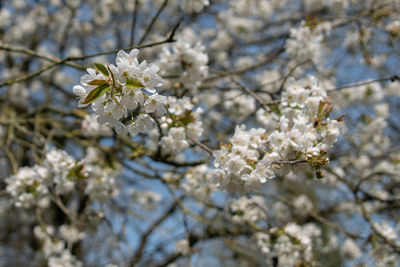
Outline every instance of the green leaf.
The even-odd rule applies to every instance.
[[[281,115],[281,112],[278,105],[272,105],[270,106],[271,112],[272,112],[278,115]]]
[[[109,76],[109,72],[105,66],[99,63],[95,63],[96,69],[101,73],[108,77]]]
[[[91,91],[82,103],[83,104],[87,104],[91,103],[100,97],[111,88],[110,87],[108,84],[104,84],[99,86],[98,87]]]
[[[92,85],[99,85],[108,84],[108,82],[106,80],[96,79],[91,81],[87,84]]]
[[[139,80],[132,78],[127,78],[126,86],[136,88],[143,88],[146,86],[142,84]]]
[[[319,103],[318,112],[317,116],[320,118],[321,116],[322,118],[322,113],[324,105],[325,104],[324,101],[321,100]]]
[[[69,180],[78,179],[84,179],[88,178],[88,176],[84,174],[83,170],[84,166],[84,164],[78,164],[70,170],[67,177]]]

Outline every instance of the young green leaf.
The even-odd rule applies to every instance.
[[[104,84],[99,86],[98,87],[91,91],[85,99],[81,104],[89,104],[91,103],[100,97],[111,88],[110,87],[108,84]]]
[[[126,86],[136,88],[143,88],[146,86],[142,84],[139,80],[132,78],[127,78]]]
[[[105,66],[99,63],[95,63],[96,69],[101,73],[108,77],[109,76],[109,72]]]
[[[93,80],[87,83],[90,85],[99,85],[108,84],[108,81],[99,79],[94,79],[96,80]]]

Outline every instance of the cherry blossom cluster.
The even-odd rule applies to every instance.
[[[97,116],[94,114],[87,114],[82,121],[81,126],[82,131],[83,135],[88,136],[86,137],[103,136],[111,136],[112,134],[112,130],[109,124],[100,124],[97,120]]]
[[[269,135],[268,140],[273,151],[278,154],[280,159],[293,159],[300,154],[309,154],[316,156],[330,148],[336,141],[340,133],[339,125],[339,121],[327,118],[332,110],[332,106],[327,96],[326,90],[318,83],[313,76],[302,84],[295,83],[289,86],[282,95],[281,103],[279,107],[281,114],[279,121],[276,125],[278,129],[274,131]]]
[[[221,12],[218,16],[218,19],[222,22],[227,29],[229,33],[238,38],[245,40],[249,40],[254,33],[258,31],[261,27],[261,21],[252,19],[248,16],[241,16],[234,10],[229,10],[225,12]]]
[[[182,240],[178,240],[175,246],[175,251],[183,255],[183,256],[187,256],[190,252],[190,246],[189,241],[185,239],[180,239]]]
[[[296,213],[301,214],[299,215],[305,216],[307,215],[313,210],[314,206],[310,199],[305,195],[301,194],[293,200],[293,205],[296,209],[295,208]]]
[[[139,63],[137,57],[140,50],[132,49],[129,54],[121,50],[117,53],[116,66],[112,64],[108,65],[96,64],[96,69],[87,69],[88,73],[80,78],[81,85],[77,85],[73,87],[73,92],[80,98],[78,106],[83,107],[90,105],[96,114],[97,120],[100,124],[109,124],[115,129],[117,133],[124,133],[129,132],[133,137],[139,133],[145,133],[152,129],[154,122],[152,116],[161,117],[165,112],[165,107],[166,97],[157,94],[155,88],[162,86],[162,80],[157,73],[159,69],[155,64],[147,64],[146,60]]]
[[[64,224],[59,227],[57,232],[54,227],[55,226],[50,225],[46,226],[35,226],[34,231],[35,237],[39,240],[43,254],[47,261],[49,267],[66,266],[75,266],[79,267],[84,265],[72,254],[70,247],[71,248],[73,244],[80,241],[85,237],[85,233],[78,230],[75,226],[69,225]]]
[[[321,229],[314,224],[310,223],[301,226],[295,223],[289,223],[281,229],[275,228],[271,228],[268,233],[262,232],[256,233],[255,236],[258,246],[266,257],[266,264],[271,265],[274,258],[278,259],[277,266],[296,266],[296,263],[300,262],[312,264],[313,258],[313,245],[321,245]]]
[[[116,189],[115,180],[119,173],[119,169],[117,165],[116,168],[105,167],[103,161],[99,158],[98,153],[99,153],[96,149],[89,147],[86,152],[86,157],[79,161],[78,165],[80,169],[80,174],[76,172],[77,176],[82,175],[87,182],[85,190],[85,194],[87,194],[91,200],[98,201],[105,201],[111,197],[118,194],[118,190]]]
[[[201,201],[207,200],[213,192],[217,191],[218,189],[213,182],[212,171],[210,167],[205,164],[202,164],[191,169],[186,173],[185,178],[181,180],[180,186],[185,192],[189,196]]]
[[[252,223],[256,223],[265,220],[267,217],[267,213],[268,209],[265,203],[263,198],[260,196],[253,196],[250,198],[243,196],[233,201],[229,205],[229,213],[232,214],[232,218],[233,222],[238,223],[246,223],[244,222]]]
[[[140,205],[144,208],[149,210],[153,210],[157,208],[157,207],[160,203],[162,199],[162,197],[159,193],[152,191],[142,191],[136,190],[132,188],[129,192],[134,202]]]
[[[315,79],[312,77],[303,84],[297,83],[292,84],[283,92],[281,101],[275,112],[279,112],[279,116],[274,116],[272,111],[264,113],[265,109],[261,113],[270,118],[261,118],[270,129],[274,129],[267,134],[266,129],[260,128],[246,131],[244,126],[237,126],[234,134],[229,144],[213,152],[215,159],[214,164],[217,168],[214,172],[218,184],[223,187],[239,189],[242,185],[248,189],[273,178],[275,166],[270,163],[282,161],[294,161],[300,159],[308,162],[310,167],[316,171],[317,177],[322,178],[321,168],[330,162],[325,155],[327,151],[336,141],[340,133],[339,128],[339,121],[328,118],[332,108],[325,91]],[[287,172],[291,169],[280,166],[281,172]]]
[[[216,150],[212,153],[215,158],[214,164],[217,168],[214,172],[214,177],[215,181],[220,187],[235,191],[242,189],[243,186],[248,189],[256,187],[261,183],[265,183],[269,179],[274,178],[274,174],[271,168],[271,162],[268,154],[262,155],[267,142],[266,130],[261,128],[256,129],[254,128],[246,132],[244,124],[236,127],[234,135],[230,140],[230,144],[222,147],[220,150]]]
[[[178,99],[172,96],[167,99],[167,107],[168,111],[167,114],[160,119],[160,125],[163,135],[160,141],[160,144],[166,154],[179,153],[183,151],[189,147],[189,143],[188,138],[198,139],[203,133],[202,121],[200,119],[202,113],[202,109],[198,108],[193,111],[194,107],[189,98],[185,97]]]
[[[364,1],[356,0],[331,0],[333,1],[325,0],[306,0],[304,5],[306,10],[310,12],[321,10],[325,8],[332,10],[332,12],[337,14],[344,13],[346,12],[349,6],[356,4],[360,4],[360,2],[363,4],[368,4]]]
[[[346,258],[350,259],[354,259],[358,258],[362,255],[360,247],[357,244],[353,239],[349,238],[347,238],[344,243],[342,247],[342,253]]]
[[[182,4],[182,8],[186,13],[190,13],[194,12],[197,13],[201,11],[207,6],[209,5],[209,0],[183,0],[181,6]]]
[[[7,186],[6,189],[9,194],[13,197],[14,202],[17,207],[29,208],[37,204],[38,206],[47,207],[49,204],[49,199],[50,189],[54,189],[57,193],[62,194],[70,192],[74,187],[74,182],[69,179],[70,171],[75,165],[75,160],[63,150],[50,150],[46,155],[42,165],[35,165],[32,167],[23,167],[15,174],[6,179]]]
[[[173,82],[176,81],[182,84],[185,88],[191,88],[195,89],[201,85],[202,79],[208,75],[208,56],[205,52],[205,47],[199,42],[195,41],[195,33],[189,29],[188,29],[179,36],[177,40],[172,46],[172,50],[166,47],[164,47],[160,56],[160,60],[159,65],[161,70],[161,74],[166,77],[177,78],[169,81]]]
[[[223,103],[224,108],[228,111],[229,116],[234,120],[239,122],[244,120],[256,110],[256,104],[255,99],[251,96],[244,94],[238,90],[230,90],[224,94],[224,98],[226,99]]]
[[[230,7],[234,12],[236,14],[244,17],[253,16],[260,17],[264,17],[264,18],[268,17],[273,13],[275,9],[282,5],[281,1],[274,0],[270,1],[247,0],[234,0],[229,2],[230,6]]]
[[[336,98],[338,102],[345,106],[356,101],[360,101],[367,104],[374,104],[378,103],[383,99],[385,95],[384,90],[379,83],[373,83],[371,84],[356,86],[348,88],[342,90],[336,94]],[[367,80],[362,82],[368,82]]]
[[[91,199],[98,200],[103,200],[114,192],[114,180],[116,173],[114,170],[105,168],[99,164],[97,154],[94,148],[89,148],[86,157],[79,161],[77,161],[66,152],[62,150],[52,149],[48,151],[42,164],[37,164],[32,167],[23,167],[15,174],[6,179],[7,186],[6,190],[11,196],[16,207],[27,208],[38,206],[44,208],[48,207],[50,203],[50,194],[64,195],[72,192],[79,180],[86,180],[87,184],[85,192]]]
[[[292,28],[290,31],[290,38],[286,42],[286,51],[289,57],[295,60],[296,62],[301,63],[305,62],[307,60],[311,60],[314,62],[321,62],[322,50],[322,41],[325,35],[329,35],[331,30],[332,25],[328,22],[326,22],[316,25],[311,24],[303,21],[299,28]]]

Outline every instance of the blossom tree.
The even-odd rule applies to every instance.
[[[398,266],[400,251],[400,107],[400,0],[394,0],[114,0],[5,0],[0,2],[0,216],[0,266],[384,266]]]

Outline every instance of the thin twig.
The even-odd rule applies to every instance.
[[[175,41],[173,37],[179,25],[179,22],[175,25],[170,34],[167,38],[161,41],[149,43],[149,44],[135,46],[127,48],[121,49],[116,49],[103,52],[96,53],[82,56],[73,57],[69,57],[55,61],[51,64],[48,65],[33,73],[12,79],[4,81],[0,83],[0,87],[6,86],[11,84],[25,81],[35,77],[46,71],[51,69],[59,65],[65,64],[70,61],[82,60],[103,55],[111,54],[116,53],[120,50],[130,50],[135,48],[139,49],[157,46],[163,44],[173,42]]]
[[[129,41],[130,46],[132,46],[134,45],[135,37],[135,31],[137,19],[137,14],[139,7],[138,8],[139,2],[139,0],[135,0],[134,5],[134,7],[132,15],[132,21],[131,30],[130,43]]]
[[[35,77],[48,70],[49,70],[58,65],[60,65],[66,62],[65,60],[60,60],[62,61],[55,62],[46,66],[45,66],[38,71],[37,71],[33,73],[22,76],[12,79],[4,81],[0,83],[0,88],[4,86],[10,85],[14,83],[17,83],[25,81]]]
[[[143,43],[146,38],[151,31],[155,23],[166,6],[169,0],[164,0],[164,1],[153,18],[152,19],[150,23],[147,27],[144,34],[143,35],[139,42],[139,45]]]
[[[285,51],[285,47],[282,47],[277,50],[268,55],[268,56],[252,65],[242,68],[230,71],[224,71],[214,70],[220,74],[217,75],[208,77],[203,80],[205,82],[211,81],[224,77],[228,75],[237,74],[242,74],[248,71],[254,70],[267,64],[271,62],[277,58],[281,53]]]
[[[211,155],[213,154],[213,149],[212,149],[206,145],[202,143],[197,140],[190,137],[188,137],[188,139],[207,152]],[[285,164],[292,165],[302,163],[307,163],[307,161],[303,159],[298,159],[300,160],[286,161],[272,161],[271,164]]]
[[[392,82],[396,81],[400,81],[400,77],[396,75],[393,75],[393,76],[382,78],[377,79],[359,83],[355,83],[343,86],[330,89],[328,89],[328,93],[335,92],[333,91],[338,91],[349,88],[361,86],[366,85],[373,83],[380,82],[388,81],[390,80]]]
[[[207,152],[211,155],[213,154],[213,150],[211,148],[195,139],[188,136],[187,138],[201,148]]]
[[[275,164],[282,165],[280,164],[284,165],[286,164],[288,165],[292,165],[302,163],[307,163],[307,161],[303,159],[299,159],[301,160],[285,161],[272,161],[271,164]]]
[[[258,103],[264,107],[268,107],[267,106],[276,104],[280,102],[280,100],[276,101],[272,101],[268,102],[265,101],[261,98],[255,93],[251,90],[242,84],[236,77],[232,76],[231,77],[231,78],[236,85],[242,90],[246,93],[252,96]]]
[[[139,246],[136,252],[133,256],[132,258],[131,265],[134,266],[142,258],[143,252],[147,242],[148,238],[160,224],[164,221],[176,210],[178,203],[182,198],[182,197],[173,202],[171,206],[164,212],[162,216],[153,223],[144,233],[140,241]]]
[[[25,54],[34,57],[46,60],[54,63],[58,62],[62,59],[59,58],[46,55],[42,54],[30,49],[26,48],[19,47],[19,48],[6,44],[0,44],[0,50],[2,50],[12,52]],[[65,62],[65,65],[78,69],[82,70],[86,70],[87,69],[83,66],[72,62]]]
[[[397,243],[383,234],[381,232],[371,218],[368,213],[364,206],[364,204],[358,196],[357,193],[357,191],[353,191],[353,195],[355,199],[361,210],[361,213],[364,218],[369,224],[372,231],[378,236],[382,239],[383,239],[385,243],[391,246],[396,252],[400,252],[400,247]]]

